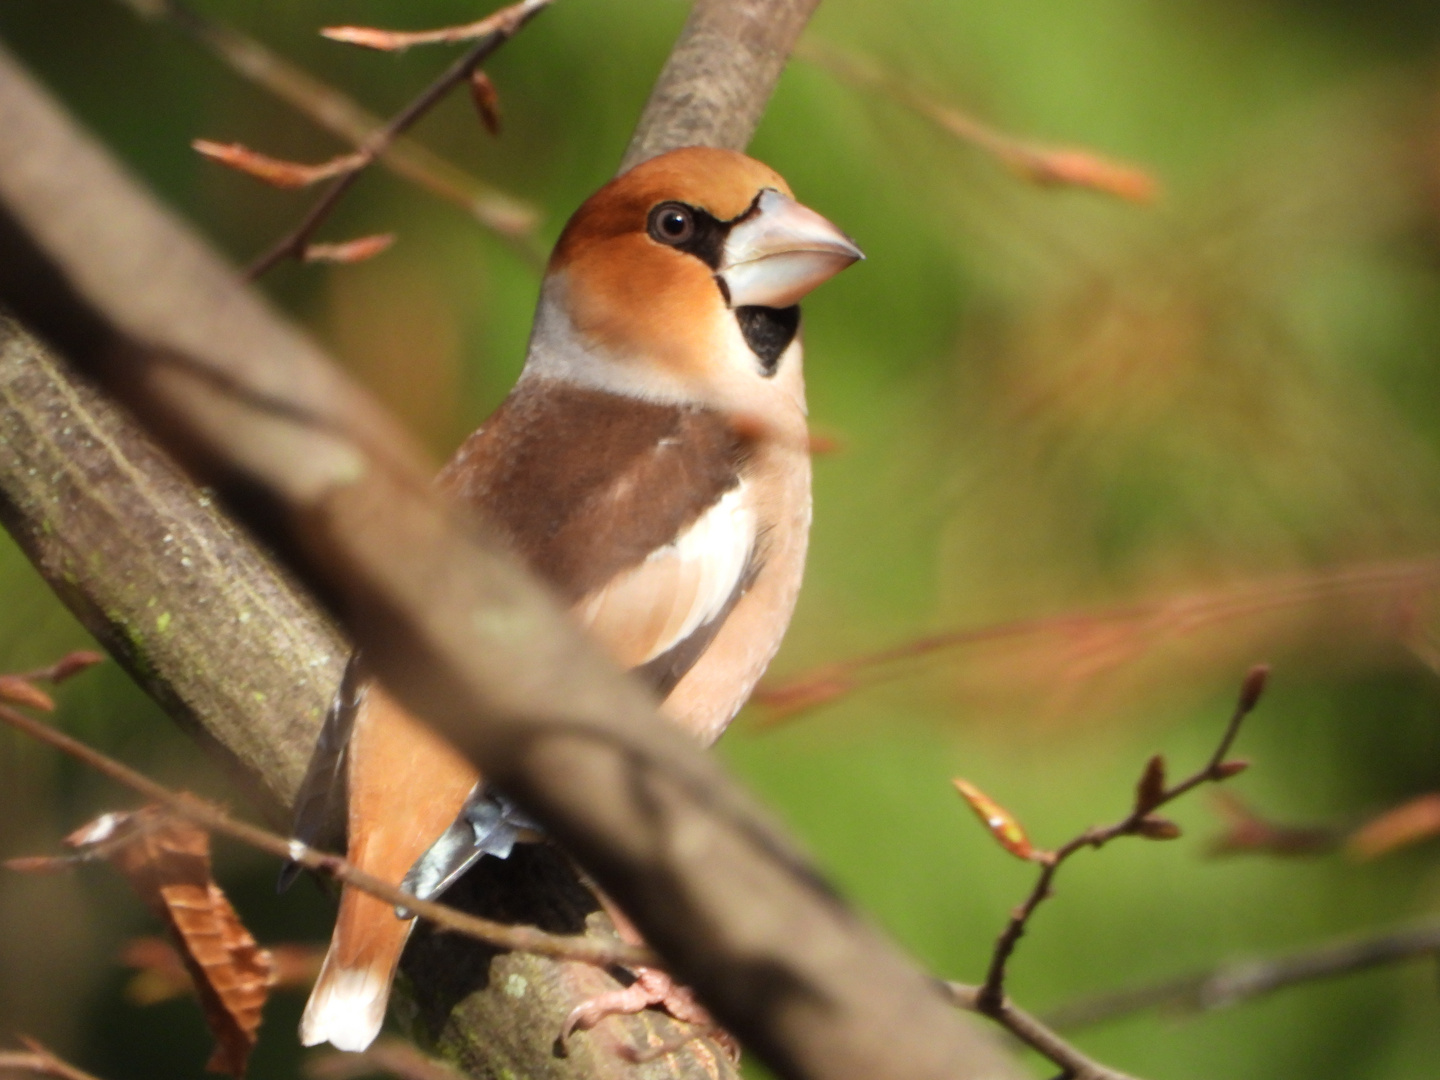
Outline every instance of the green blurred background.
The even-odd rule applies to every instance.
[[[859,52],[939,101],[1028,140],[1087,148],[1146,168],[1163,189],[1152,206],[1029,184],[880,91],[847,85],[811,61],[792,62],[751,150],[785,174],[799,195],[859,239],[870,259],[821,289],[805,306],[812,419],[840,448],[817,461],[815,530],[807,586],[774,680],[937,632],[1038,620],[1013,632],[863,671],[855,692],[784,723],[758,707],[744,714],[719,751],[794,826],[842,888],[939,974],[972,982],[1032,874],[985,836],[948,783],[963,774],[1010,807],[1043,845],[1122,812],[1145,757],[1164,749],[1179,772],[1209,753],[1246,666],[1272,660],[1273,687],[1239,745],[1256,764],[1232,789],[1276,818],[1351,823],[1440,785],[1440,700],[1431,612],[1440,560],[1440,8],[1413,0],[887,0],[824,0],[809,39]],[[1440,904],[1434,842],[1380,860],[1206,859],[1204,839],[1221,821],[1203,793],[1176,809],[1187,836],[1173,845],[1130,842],[1075,859],[1014,960],[1013,992],[1038,1011],[1089,993],[1420,917]],[[395,230],[399,242],[374,262],[348,267],[281,267],[264,288],[407,419],[440,459],[499,402],[520,367],[538,280],[537,267],[455,208],[379,171],[364,180],[324,231],[327,239]],[[134,171],[237,261],[249,259],[295,222],[313,195],[275,191],[199,158],[187,144],[200,136],[313,162],[345,149],[160,22],[146,24],[116,0],[0,0],[0,35]],[[499,141],[484,135],[462,94],[420,125],[422,142],[541,211],[544,247],[576,204],[611,174],[686,8],[677,0],[560,0],[490,65],[507,124]],[[0,1038],[28,1032],[107,1079],[199,1075],[208,1042],[193,1002],[126,1004],[120,944],[154,927],[116,875],[99,866],[56,877],[0,876]],[[1194,1018],[1139,1016],[1081,1033],[1080,1043],[1104,1061],[1151,1080],[1440,1076],[1440,1010],[1432,962],[1418,961]],[[316,27],[337,22],[418,28],[479,18],[485,9],[453,0],[197,0],[197,9],[241,27],[383,114],[396,110],[439,68],[448,52],[380,56],[320,40]],[[51,753],[0,733],[0,856],[51,852],[71,828],[130,797]],[[62,691],[64,727],[166,781],[225,796],[225,784],[121,673],[105,667]],[[6,539],[0,542],[0,671],[36,666],[88,640]],[[309,884],[276,899],[273,864],[221,845],[220,876],[262,942],[324,939],[328,904]],[[299,1076],[298,994],[271,1003],[252,1075]]]

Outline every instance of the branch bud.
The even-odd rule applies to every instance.
[[[997,842],[1009,852],[1019,858],[1030,861],[1041,861],[1045,854],[1036,850],[1029,840],[1024,828],[1010,812],[965,779],[955,778],[952,783]]]
[[[1146,814],[1164,801],[1166,781],[1166,764],[1163,755],[1157,754],[1149,759],[1136,788],[1135,811],[1139,814]]]
[[[1182,835],[1182,831],[1178,824],[1168,819],[1148,814],[1137,822],[1136,833],[1143,837],[1154,840],[1170,840],[1177,839]]]

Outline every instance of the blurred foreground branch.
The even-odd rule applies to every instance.
[[[927,978],[840,901],[783,834],[688,738],[656,715],[650,695],[621,676],[515,562],[432,493],[423,459],[393,423],[309,344],[280,322],[199,242],[137,190],[4,55],[0,56],[0,296],[74,361],[124,395],[169,448],[224,488],[251,527],[270,538],[305,581],[326,596],[392,690],[435,725],[574,853],[713,1012],[782,1076],[869,1080],[973,1076],[985,1051]],[[458,1033],[450,1051],[472,1069],[546,1075],[618,1075],[612,1054],[558,1063],[537,1038],[554,1020],[555,994],[538,993],[494,1009],[510,1025]],[[115,515],[117,531],[155,530],[154,542],[129,549],[132,561],[162,560],[169,522],[142,499]],[[235,622],[235,612],[193,596],[184,631],[217,668],[234,664],[232,655],[203,646],[211,624]],[[26,448],[63,476],[69,443],[100,436],[48,427],[41,417]],[[161,635],[181,628],[155,615],[150,597],[129,595],[101,627],[152,619]],[[485,954],[468,987],[487,991],[493,1008],[507,970]],[[304,757],[299,746],[265,778],[270,789],[292,794]],[[699,1074],[725,1068],[701,1043],[672,1067]],[[11,323],[5,330],[8,353],[22,362],[43,352]],[[754,51],[758,74],[737,65],[730,78],[763,82],[778,45]],[[251,700],[250,738],[263,741],[280,719]],[[15,527],[24,537],[46,531],[13,497]],[[560,995],[586,992],[567,972],[540,974]],[[72,397],[83,383],[59,363],[51,366]],[[102,469],[127,493],[134,484],[117,462]],[[166,674],[150,676],[163,696]],[[62,594],[74,588],[55,572]]]
[[[1321,944],[1275,957],[1228,962],[1213,969],[1077,1001],[1048,1012],[1044,1021],[1056,1029],[1072,1029],[1097,1024],[1149,1009],[1201,1012],[1227,1007],[1294,986],[1418,958],[1440,956],[1440,920],[1431,920],[1375,935]]]

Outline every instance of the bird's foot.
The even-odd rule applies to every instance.
[[[709,1036],[721,1045],[733,1062],[739,1059],[739,1044],[717,1024],[688,988],[676,983],[668,973],[656,968],[637,967],[633,969],[635,980],[631,985],[595,996],[575,1007],[567,1017],[562,1028],[560,1042],[563,1047],[575,1032],[589,1030],[610,1016],[637,1014],[648,1008],[661,1008],[676,1020],[691,1025],[694,1031],[680,1042],[663,1046],[658,1053],[652,1050],[625,1050],[623,1055],[639,1062],[673,1051],[692,1038]]]

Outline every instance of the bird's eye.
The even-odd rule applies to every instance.
[[[660,243],[675,246],[685,243],[695,234],[694,215],[688,207],[675,203],[664,203],[654,208],[650,213],[648,231],[651,237]]]

